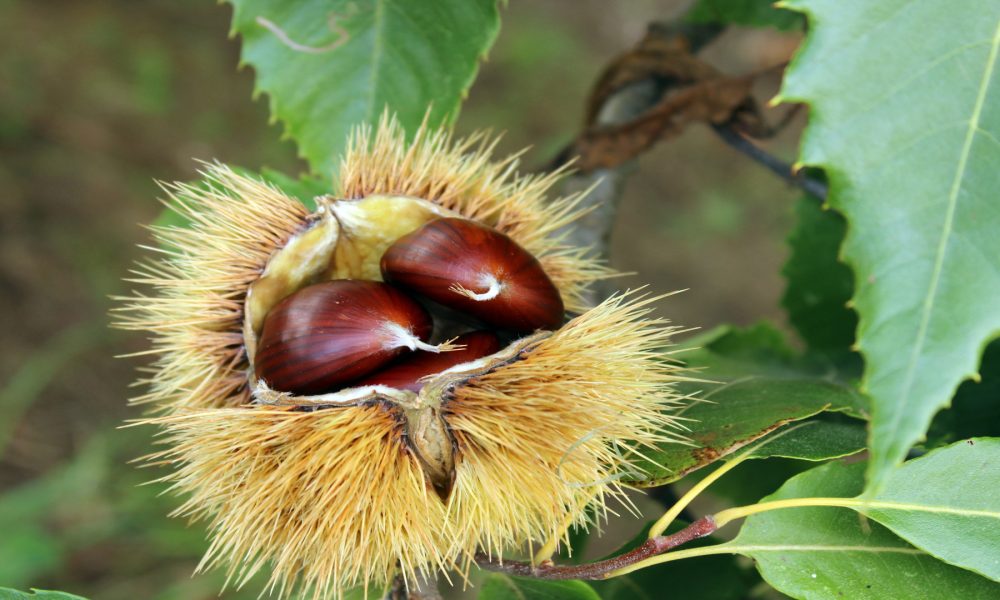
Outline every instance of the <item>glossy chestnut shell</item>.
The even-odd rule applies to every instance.
[[[273,389],[298,394],[316,394],[334,391],[344,384],[373,372],[429,337],[432,330],[432,318],[421,305],[404,293],[385,283],[361,280],[335,280],[305,287],[282,300],[269,312],[264,320],[255,361],[255,375]]]
[[[374,385],[378,384],[418,392],[424,385],[419,379],[443,371],[453,366],[487,356],[500,350],[500,340],[494,333],[487,331],[474,331],[459,336],[451,343],[464,346],[462,349],[443,353],[436,353],[424,351],[417,351],[400,357],[383,369],[371,374],[352,384],[352,386]]]
[[[494,327],[520,332],[558,328],[564,319],[564,305],[558,290],[535,257],[507,236],[491,228],[460,218],[441,218],[433,221],[396,241],[383,255],[380,266],[384,279],[455,310],[471,315]]]

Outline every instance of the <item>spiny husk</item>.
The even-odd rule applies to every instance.
[[[181,413],[158,420],[167,432],[170,449],[149,459],[175,462],[177,469],[169,478],[173,490],[190,495],[174,515],[209,521],[213,541],[198,570],[224,565],[232,582],[240,586],[267,565],[272,569],[268,588],[286,596],[298,587],[311,589],[314,598],[338,597],[349,587],[371,581],[377,590],[398,567],[409,574],[448,564],[449,540],[440,526],[445,520],[443,503],[425,484],[422,468],[402,442],[400,417],[392,407],[377,403],[303,413],[290,408],[216,409]]]
[[[270,256],[307,222],[308,211],[304,205],[272,186],[240,175],[223,165],[211,164],[204,169],[205,181],[199,184],[174,183],[161,185],[169,197],[164,203],[191,223],[190,227],[150,226],[157,246],[147,248],[156,257],[138,263],[129,281],[153,288],[152,296],[135,291],[133,296],[117,299],[127,304],[116,311],[116,327],[152,333],[150,350],[139,354],[152,354],[157,357],[145,377],[136,382],[148,387],[148,392],[132,399],[133,404],[150,403],[157,408],[240,406],[249,400],[242,334],[243,304],[248,286],[257,279]]]
[[[131,400],[135,403],[148,403],[165,410],[187,407],[239,406],[249,400],[242,332],[243,304],[248,286],[261,275],[272,255],[311,222],[305,206],[269,184],[244,176],[221,164],[208,164],[202,172],[205,180],[202,184],[165,184],[166,205],[193,223],[190,228],[151,226],[159,257],[139,263],[130,281],[153,288],[153,296],[135,292],[118,311],[117,327],[153,333],[151,354],[157,356],[148,376],[140,380],[150,391]],[[405,195],[430,201],[464,216],[491,224],[534,254],[559,289],[569,312],[586,310],[583,292],[595,280],[609,276],[610,271],[588,256],[585,250],[565,246],[554,233],[580,216],[578,195],[546,202],[544,194],[556,180],[557,174],[540,177],[516,175],[516,157],[490,163],[493,146],[482,134],[455,141],[449,133],[420,128],[409,145],[395,119],[384,116],[374,134],[367,126],[358,129],[351,141],[334,187],[343,198],[360,198],[376,195]]]
[[[189,496],[177,514],[209,522],[213,541],[201,568],[224,567],[238,585],[266,566],[272,569],[270,587],[282,595],[309,589],[315,598],[337,597],[354,585],[371,585],[375,591],[398,572],[408,579],[466,568],[479,548],[499,557],[560,534],[565,521],[581,524],[605,511],[607,498],[621,494],[617,482],[647,446],[672,436],[670,409],[679,399],[670,386],[681,374],[657,350],[668,341],[672,328],[644,316],[650,299],[620,296],[586,312],[512,360],[473,376],[437,401],[454,442],[454,483],[445,501],[434,492],[406,429],[410,423],[401,405],[385,395],[354,405],[319,408],[266,406],[253,401],[242,326],[248,286],[257,282],[275,255],[317,221],[301,204],[275,188],[216,164],[205,167],[205,183],[165,185],[169,206],[193,222],[192,228],[152,227],[159,257],[139,264],[134,281],[153,288],[152,295],[134,293],[119,313],[119,327],[152,332],[155,361],[141,381],[150,390],[133,401],[148,403],[162,415],[145,421],[164,427],[167,448],[148,460],[173,465],[172,490]],[[538,257],[571,311],[585,311],[582,293],[587,284],[609,273],[581,250],[565,247],[554,233],[579,215],[575,197],[546,203],[544,194],[556,177],[517,177],[514,158],[491,164],[491,144],[482,136],[455,142],[449,134],[421,129],[408,146],[396,122],[384,118],[375,132],[360,128],[341,167],[337,197],[412,196],[498,228]]]
[[[442,406],[457,445],[454,488],[444,503],[426,484],[419,463],[405,441],[398,407],[379,402],[307,412],[263,406],[195,411],[158,419],[170,448],[152,459],[174,463],[173,490],[190,496],[177,514],[210,521],[214,541],[201,567],[228,565],[230,577],[240,584],[269,563],[272,569],[271,586],[281,592],[309,588],[316,599],[335,595],[360,584],[379,589],[398,571],[408,579],[454,569],[464,572],[479,549],[499,557],[562,534],[566,520],[581,526],[604,511],[608,497],[622,495],[617,480],[631,473],[644,448],[672,437],[677,425],[668,412],[679,399],[670,386],[681,377],[679,367],[664,359],[661,351],[673,330],[660,321],[644,320],[650,298],[616,297],[579,317],[525,352],[519,359],[461,384]]]

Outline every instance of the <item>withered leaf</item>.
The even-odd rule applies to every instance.
[[[560,157],[579,156],[576,167],[584,171],[617,166],[636,156],[660,140],[679,135],[689,123],[698,122],[716,125],[731,123],[741,131],[749,133],[765,131],[767,127],[751,94],[752,81],[760,74],[727,76],[692,54],[688,40],[680,34],[651,26],[643,40],[631,51],[615,60],[605,69],[595,85],[588,102],[585,130]],[[624,122],[610,121],[601,113],[615,94],[640,82],[654,87],[654,101],[634,118]]]

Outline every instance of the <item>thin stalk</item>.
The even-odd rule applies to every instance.
[[[712,555],[723,554],[731,554],[735,551],[726,544],[718,544],[716,545],[675,551],[655,556],[635,563],[610,572],[605,575],[608,579],[625,575],[644,568],[658,564],[689,558]]]
[[[825,201],[828,194],[828,188],[823,182],[810,178],[802,171],[797,171],[788,163],[776,157],[758,146],[744,136],[725,125],[715,125],[711,127],[722,141],[766,168],[790,184],[798,187],[821,201]]]
[[[650,539],[660,536],[686,507],[709,486],[728,472],[750,457],[750,453],[748,452],[727,462],[697,483],[654,523],[649,532]]]
[[[709,486],[731,470],[748,459],[762,447],[783,436],[809,424],[803,423],[788,427],[755,443],[750,447],[743,450],[740,454],[729,460],[722,466],[718,468],[695,485],[674,504],[652,527],[649,534],[649,538],[660,536],[686,507]],[[717,525],[721,526],[717,520]]]
[[[578,511],[589,503],[593,499],[593,495],[583,497],[573,511],[567,513],[559,527],[540,549],[537,551],[532,560],[532,565],[538,565],[551,559],[555,552],[559,541],[571,525]]]
[[[498,562],[482,554],[477,556],[477,563],[482,569],[514,575],[553,580],[583,579],[588,580],[598,580],[607,578],[609,573],[666,552],[676,547],[712,533],[717,529],[711,515],[696,521],[684,529],[670,536],[663,536],[648,540],[633,550],[606,560],[580,565],[557,565],[550,562],[535,565],[527,562],[515,561]]]

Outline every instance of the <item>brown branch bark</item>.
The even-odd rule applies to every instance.
[[[567,230],[567,243],[580,248],[592,248],[596,256],[608,260],[609,254],[610,238],[619,201],[626,181],[635,169],[635,161],[629,161],[613,168],[599,168],[584,172],[577,172],[564,179],[563,192],[569,194],[592,190],[583,200],[579,208],[591,210]],[[629,83],[606,96],[601,106],[591,107],[595,115],[594,123],[600,125],[619,125],[635,119],[657,104],[666,90],[667,84],[652,78]],[[725,29],[721,25],[680,23],[654,23],[649,25],[650,30],[664,36],[682,35],[694,53],[715,39]],[[615,291],[614,283],[600,282],[590,290],[590,302],[595,305]],[[552,162],[555,167],[563,164],[565,157],[558,157]]]
[[[566,580],[571,579],[594,580],[605,579],[611,572],[661,554],[686,543],[713,533],[717,528],[711,516],[705,516],[675,534],[652,538],[633,550],[609,559],[581,565],[558,565],[549,560],[535,566],[527,562],[511,561],[498,562],[482,554],[477,555],[477,563],[480,568],[512,575],[554,580]]]

